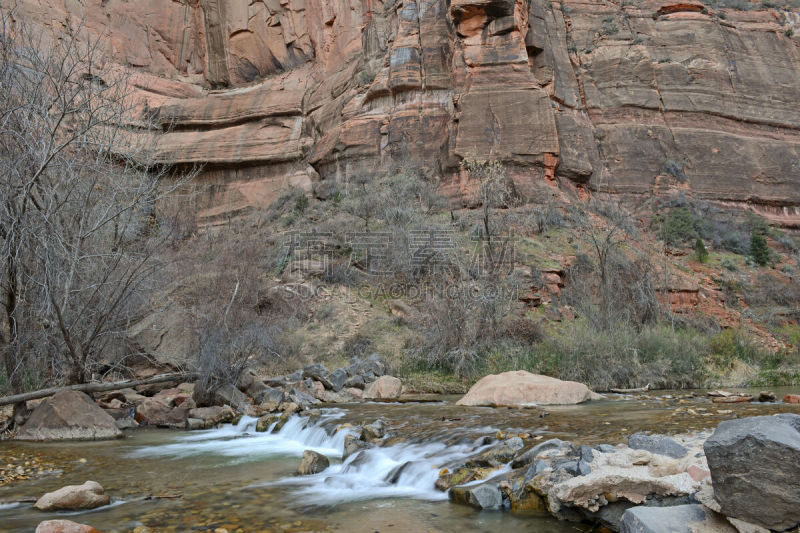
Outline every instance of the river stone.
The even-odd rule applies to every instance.
[[[110,498],[104,491],[103,487],[98,483],[94,481],[86,481],[84,484],[67,486],[44,495],[34,504],[35,508],[42,511],[61,510],[77,510],[92,509],[109,504]]]
[[[273,414],[269,414],[261,417],[257,420],[256,425],[256,432],[265,432],[269,430],[270,426],[280,421],[282,415]]]
[[[503,505],[502,494],[498,487],[489,483],[483,483],[478,485],[462,486],[457,486],[449,489],[448,494],[450,500],[457,503],[468,505],[481,510],[492,510],[501,509]]]
[[[349,456],[361,450],[368,448],[370,446],[367,442],[360,440],[360,438],[354,435],[346,435],[344,441],[344,446],[342,460],[346,460]]]
[[[536,445],[531,448],[520,453],[512,462],[512,468],[519,468],[529,464],[535,460],[537,456],[547,451],[557,449],[564,447],[570,447],[569,443],[556,438],[554,438]]]
[[[684,457],[688,452],[687,448],[681,445],[673,439],[669,437],[639,433],[635,433],[628,438],[628,446],[633,449],[641,449],[652,453],[666,456],[678,459]]]
[[[714,494],[723,514],[770,529],[782,531],[797,526],[800,521],[800,415],[786,413],[773,416],[762,416],[725,421],[720,424],[703,446],[708,463],[714,489]]]
[[[364,389],[363,399],[397,399],[400,397],[402,390],[402,383],[400,379],[392,376],[381,376]]]
[[[515,455],[525,444],[520,437],[512,437],[501,442],[467,461],[465,466],[472,467],[491,467],[503,465],[511,461]]]
[[[311,450],[305,450],[303,453],[301,463],[297,471],[298,475],[308,475],[317,474],[323,471],[331,465],[327,457]]]
[[[362,427],[362,431],[360,437],[362,441],[369,442],[373,440],[381,439],[385,436],[386,432],[385,424],[383,420],[380,419]]]
[[[22,440],[32,440],[36,441],[51,440],[93,440],[113,438],[122,436],[121,430],[116,426],[114,418],[103,410],[85,393],[77,391],[62,391],[43,401],[36,407],[15,438]]]
[[[227,406],[215,406],[211,407],[206,407],[191,409],[188,413],[188,417],[202,420],[206,428],[211,428],[221,423],[232,422],[235,416],[235,414],[231,408]]]
[[[40,523],[36,528],[35,533],[100,533],[100,531],[90,525],[81,524],[68,520],[48,520]]]
[[[585,385],[576,382],[560,380],[546,376],[533,374],[526,371],[511,371],[499,374],[486,376],[473,385],[466,394],[455,404],[464,406],[525,407],[538,405],[575,404],[603,397],[594,393]]]
[[[625,511],[620,522],[620,533],[737,533],[735,529],[722,518],[717,516],[711,511],[698,504],[687,504],[677,506],[663,507],[636,506]]]

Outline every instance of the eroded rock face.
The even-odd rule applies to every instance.
[[[750,205],[779,224],[800,225],[800,85],[799,31],[785,31],[799,19],[796,10],[721,10],[697,2],[664,0],[602,5],[574,0],[414,0],[388,1],[297,0],[232,3],[218,0],[60,3],[20,0],[15,16],[39,26],[63,31],[75,20],[86,20],[84,31],[96,35],[109,33],[103,49],[115,65],[133,71],[143,110],[155,110],[160,124],[174,126],[159,145],[159,157],[167,163],[207,163],[200,182],[209,187],[199,203],[199,216],[209,221],[254,206],[268,205],[287,187],[322,192],[356,175],[375,174],[409,160],[420,161],[424,173],[443,179],[442,191],[456,202],[470,204],[475,188],[460,168],[462,158],[498,159],[506,163],[517,190],[532,200],[552,191],[591,189],[638,194],[684,191],[700,198]]]
[[[43,401],[37,406],[16,437],[20,440],[32,440],[36,441],[53,440],[96,440],[120,437],[122,433],[116,426],[114,418],[103,410],[85,393],[77,391],[62,391]]]
[[[565,404],[576,404],[599,397],[584,385],[576,382],[558,380],[547,376],[532,374],[526,371],[512,371],[499,374],[486,376],[477,382],[456,404],[465,406],[522,407],[538,405]]]

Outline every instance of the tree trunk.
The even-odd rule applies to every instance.
[[[146,385],[171,381],[183,381],[196,379],[197,373],[173,373],[171,374],[163,374],[140,380],[128,380],[106,383],[90,383],[71,385],[46,389],[0,398],[0,406],[12,404],[17,404],[31,400],[47,397],[66,390],[74,390],[89,393],[105,392],[142,385]]]

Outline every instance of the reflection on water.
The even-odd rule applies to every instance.
[[[710,428],[727,418],[778,412],[799,412],[800,406],[776,404],[713,405],[707,398],[681,392],[613,399],[576,406],[525,410],[454,407],[451,402],[414,404],[362,404],[322,410],[319,417],[294,417],[276,434],[255,432],[255,419],[246,417],[235,426],[190,433],[161,430],[132,431],[125,439],[95,443],[0,443],[1,457],[21,452],[32,453],[63,468],[64,474],[0,487],[0,502],[36,497],[67,484],[78,484],[90,479],[100,482],[114,499],[111,506],[82,513],[44,513],[33,510],[30,503],[0,505],[0,532],[30,532],[40,520],[62,517],[93,525],[104,531],[130,531],[141,524],[160,532],[203,531],[223,527],[231,531],[346,531],[350,532],[425,531],[525,531],[549,533],[576,531],[576,526],[545,517],[519,516],[506,512],[478,512],[446,502],[446,495],[433,488],[439,469],[476,452],[476,439],[501,429],[562,438],[590,444],[622,442],[633,431],[650,430],[668,434]],[[348,424],[369,422],[384,417],[390,432],[386,445],[340,460]],[[312,449],[331,458],[331,466],[319,475],[300,477],[294,475],[304,449]]]

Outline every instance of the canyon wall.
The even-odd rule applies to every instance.
[[[800,12],[753,4],[750,10],[715,8],[693,0],[562,0],[394,0],[17,0],[12,18],[61,33],[79,24],[85,34],[102,37],[106,57],[134,73],[136,89],[167,132],[159,146],[159,158],[173,164],[203,164],[201,216],[222,217],[270,202],[287,187],[302,187],[322,197],[350,181],[413,164],[442,183],[441,188],[454,202],[468,203],[473,188],[461,168],[463,158],[502,160],[520,193],[532,199],[557,192],[585,196],[597,191],[646,196],[680,190],[695,198],[748,206],[784,225],[800,227]]]

